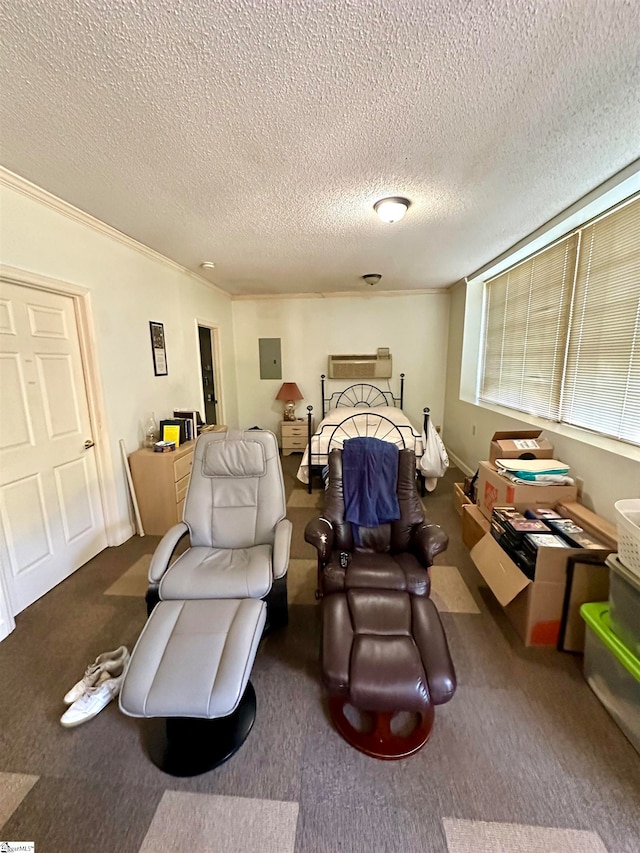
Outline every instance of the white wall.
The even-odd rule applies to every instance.
[[[422,406],[430,406],[435,424],[442,424],[446,446],[467,470],[475,471],[478,461],[487,457],[490,438],[495,430],[531,426],[460,400],[459,395],[465,303],[464,285],[438,294],[387,296],[366,293],[361,297],[324,297],[241,300],[232,302],[201,279],[148,252],[141,251],[84,222],[63,205],[53,204],[0,182],[1,228],[0,259],[3,264],[89,289],[91,296],[97,349],[120,522],[130,530],[129,509],[118,443],[123,437],[129,452],[141,444],[143,423],[152,410],[159,417],[170,414],[174,406],[201,406],[196,320],[208,322],[220,328],[222,388],[225,421],[232,426],[259,425],[277,432],[283,405],[275,400],[281,381],[259,379],[258,338],[275,337],[282,339],[283,381],[296,381],[306,398],[296,406],[300,416],[311,403],[318,417],[321,405],[319,375],[326,372],[329,353],[374,353],[378,347],[390,347],[394,362],[391,390],[398,394],[400,372],[406,373],[405,409],[416,426],[422,424]],[[640,464],[614,453],[549,432],[557,453],[584,482],[584,503],[614,521],[613,502],[621,498],[639,495]],[[169,376],[154,377],[149,336],[149,319],[165,323]]]
[[[142,443],[144,423],[153,410],[158,418],[172,415],[173,406],[201,408],[200,368],[196,318],[220,326],[220,334],[225,418],[232,426],[238,420],[234,375],[234,348],[231,300],[201,279],[147,251],[136,248],[86,221],[70,208],[41,193],[33,194],[0,182],[2,264],[89,289],[100,373],[119,519],[120,532],[109,531],[122,542],[131,533],[128,497],[118,441],[123,438],[130,453]],[[149,328],[149,320],[164,322],[167,353],[168,376],[154,377]]]
[[[465,312],[465,285],[460,283],[450,291],[451,299],[449,344],[447,356],[446,394],[443,436],[448,450],[468,472],[475,472],[478,462],[488,458],[490,442],[494,431],[512,429],[531,429],[533,424],[502,415],[460,399],[460,383],[462,360],[462,346]],[[573,439],[548,427],[544,432],[554,446],[554,455],[572,467],[570,473],[584,482],[581,499],[584,504],[608,520],[615,522],[614,502],[621,499],[640,496],[640,463],[632,458],[594,446],[586,434],[583,440]]]
[[[306,415],[306,405],[313,405],[317,425],[321,412],[320,374],[327,373],[328,354],[374,354],[378,347],[389,347],[393,360],[393,376],[389,383],[390,390],[398,396],[400,373],[406,373],[404,409],[415,426],[422,427],[422,408],[429,405],[435,424],[440,424],[444,413],[445,369],[448,327],[449,294],[444,292],[437,294],[387,296],[368,294],[363,296],[240,300],[232,302],[236,345],[236,370],[240,427],[257,425],[278,432],[284,404],[274,399],[283,381],[295,381],[306,398],[296,405],[298,417]],[[282,380],[260,380],[258,338],[280,338],[282,351]],[[343,388],[353,382],[328,383],[328,390]],[[373,383],[386,389],[386,381]]]

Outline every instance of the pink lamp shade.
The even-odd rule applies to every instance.
[[[282,385],[276,397],[277,400],[285,401],[283,416],[284,421],[296,421],[295,402],[304,398],[296,383],[292,382],[285,382]]]

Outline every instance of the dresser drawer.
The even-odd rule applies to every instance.
[[[193,452],[186,455],[175,461],[174,467],[175,479],[176,483],[190,474],[193,462]]]
[[[177,481],[175,485],[176,497],[176,502],[179,503],[185,499],[188,486],[190,478],[190,474],[187,474],[186,476]]]
[[[283,449],[296,449],[305,450],[307,443],[306,437],[286,437],[286,435],[283,439]]]
[[[290,423],[292,424],[282,424],[282,433],[283,437],[294,436],[307,436],[307,426],[304,424]]]

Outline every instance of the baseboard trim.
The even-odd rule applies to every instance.
[[[466,476],[471,476],[476,472],[470,468],[458,457],[449,450],[447,452],[450,460],[454,463],[455,467],[459,468]]]

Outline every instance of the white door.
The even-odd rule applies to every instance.
[[[14,616],[106,547],[107,543],[96,466],[73,299],[63,295],[3,282],[0,289],[0,514],[4,580]]]

